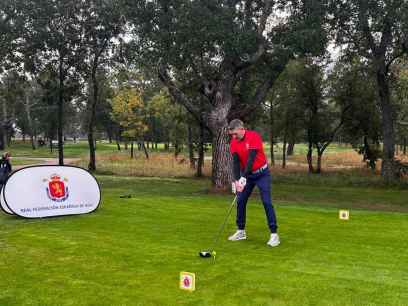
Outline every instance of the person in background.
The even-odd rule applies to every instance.
[[[0,191],[1,189],[5,183],[8,177],[12,171],[12,166],[10,162],[10,156],[11,156],[9,152],[5,152],[2,156],[2,157],[0,161]]]

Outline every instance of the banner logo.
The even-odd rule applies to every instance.
[[[67,178],[63,178],[59,175],[58,174],[54,174],[48,179],[44,179],[43,182],[45,182],[47,195],[49,199],[55,202],[63,202],[68,199],[69,195],[68,185],[68,180]]]

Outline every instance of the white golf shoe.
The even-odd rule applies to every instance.
[[[233,235],[228,238],[228,240],[233,241],[245,240],[247,237],[246,238],[246,234],[245,230],[237,230]]]
[[[276,233],[272,233],[268,242],[267,241],[267,245],[272,246],[270,247],[275,247],[279,245],[280,243],[279,235]]]

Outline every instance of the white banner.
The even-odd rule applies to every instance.
[[[55,216],[72,215],[89,213],[97,209],[101,198],[99,185],[93,175],[84,169],[78,167],[68,166],[47,166],[34,166],[21,169],[13,173],[8,179],[3,189],[3,200],[9,210],[12,213],[22,217],[31,218],[38,218]]]
[[[5,188],[2,188],[0,192],[0,205],[4,212],[8,214],[13,215],[13,212],[11,211],[10,210],[5,203],[4,199],[3,190]]]

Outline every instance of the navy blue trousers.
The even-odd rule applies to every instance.
[[[245,187],[242,192],[238,193],[237,204],[237,217],[236,222],[238,229],[242,230],[245,229],[246,217],[246,206],[249,198],[255,186],[257,186],[259,189],[262,201],[265,211],[268,225],[271,233],[277,233],[277,224],[275,212],[272,204],[271,193],[271,176],[269,170],[270,169],[266,169],[260,173],[254,174],[250,174],[247,178],[247,182]]]

